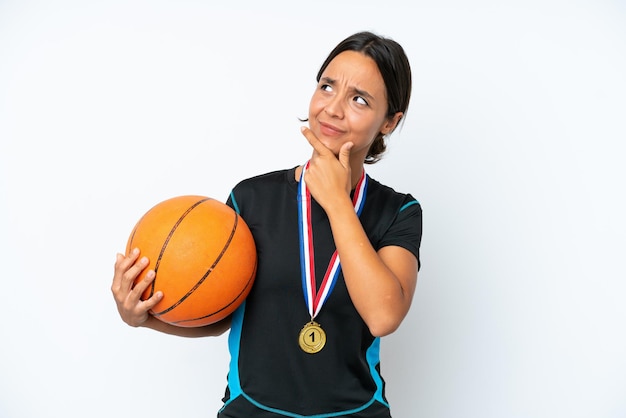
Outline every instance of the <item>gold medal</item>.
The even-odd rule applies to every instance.
[[[322,350],[326,342],[326,334],[319,324],[312,320],[310,322],[304,325],[299,335],[299,344],[302,350],[308,353],[313,354],[317,353]]]

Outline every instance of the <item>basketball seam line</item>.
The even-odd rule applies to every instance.
[[[241,295],[245,293],[250,286],[256,274],[256,259],[255,261],[255,266],[252,273],[247,282],[240,293],[230,302],[226,305],[220,309],[210,314],[202,316],[197,318],[181,320],[172,322],[170,323],[174,324],[178,324],[200,320],[208,318],[221,312],[229,307],[238,300]]]
[[[170,231],[168,235],[165,240],[155,264],[154,273],[155,271],[155,278],[151,284],[150,293],[149,297],[153,296],[157,278],[158,269],[162,258],[168,245],[168,244],[176,230],[183,220],[191,211],[204,202],[211,199],[209,198],[204,198],[195,203],[186,210],[179,218]]]
[[[179,305],[185,300],[202,284],[217,265],[229,247],[231,243],[237,228],[239,216],[235,213],[235,221],[232,228],[231,233],[222,250],[212,265],[197,283],[183,296],[176,302],[168,308],[162,311],[157,313],[153,313],[154,316],[160,316],[165,314],[169,312],[175,308]],[[191,209],[187,211],[183,217],[186,216],[187,213],[201,202],[198,203],[198,204],[194,205]],[[163,253],[169,239],[169,236],[162,252]],[[159,259],[162,258],[160,254]],[[176,226],[181,222],[179,221]],[[156,266],[155,271],[156,273]]]

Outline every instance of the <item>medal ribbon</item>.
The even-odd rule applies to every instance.
[[[312,320],[316,317],[332,290],[340,271],[340,260],[336,249],[331,258],[318,292],[316,284],[313,241],[311,217],[311,196],[304,179],[304,175],[309,163],[308,161],[303,167],[298,188],[298,206],[300,247],[301,273],[303,290],[306,304]],[[365,201],[368,178],[363,171],[352,199],[357,217],[361,214]]]

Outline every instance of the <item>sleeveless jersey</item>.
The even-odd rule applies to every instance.
[[[327,334],[326,346],[318,353],[310,354],[301,350],[298,343],[299,330],[311,319],[305,301],[301,277],[298,220],[298,183],[295,179],[295,168],[270,173],[244,180],[233,189],[227,203],[239,213],[249,226],[255,241],[258,257],[257,277],[248,297],[233,315],[228,343],[231,359],[223,408],[217,413],[220,418],[336,417],[345,416],[368,418],[390,417],[389,406],[385,397],[385,384],[380,372],[379,357],[380,339],[373,336],[353,305],[340,272],[331,294],[315,319]],[[359,218],[375,250],[391,245],[400,246],[412,252],[419,261],[422,221],[421,206],[412,196],[399,193],[369,178],[365,205]],[[312,199],[311,208],[316,278],[319,287],[335,247],[329,221],[323,209]]]

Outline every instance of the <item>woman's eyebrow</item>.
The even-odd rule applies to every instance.
[[[352,89],[356,94],[364,97],[370,100],[373,100],[374,98],[373,96],[366,91],[358,89],[359,88],[353,87],[352,88]]]
[[[371,94],[364,90],[359,89],[353,86],[349,89],[358,95],[362,96],[371,100],[375,99],[374,98]],[[333,86],[336,84],[336,80],[331,78],[327,76],[320,78],[320,82]]]

